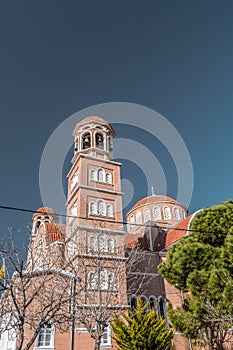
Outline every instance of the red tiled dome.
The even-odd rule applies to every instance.
[[[41,213],[46,214],[55,214],[55,212],[52,208],[46,207],[42,207],[38,209],[37,209],[35,213],[34,212],[33,217],[36,215]]]
[[[97,116],[88,116],[86,117],[80,121],[77,125],[77,127],[84,126],[82,125],[88,124],[94,121],[95,122],[100,123],[100,124],[108,126],[108,127],[112,132],[112,133],[114,137],[115,133],[111,126],[104,118]]]

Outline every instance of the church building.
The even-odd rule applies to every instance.
[[[64,261],[74,262],[83,285],[77,297],[79,308],[76,313],[84,306],[88,314],[90,305],[101,303],[107,305],[106,314],[110,316],[104,327],[104,332],[100,342],[100,348],[109,349],[117,349],[111,338],[110,323],[114,312],[121,312],[129,307],[136,306],[138,297],[142,297],[150,308],[156,309],[159,316],[165,318],[169,328],[169,321],[166,314],[166,304],[171,301],[174,306],[181,305],[181,295],[179,291],[165,281],[158,273],[157,265],[166,258],[166,254],[169,248],[187,234],[192,219],[195,214],[188,216],[188,208],[174,199],[166,196],[154,194],[153,189],[151,195],[139,200],[128,212],[125,219],[122,212],[121,164],[114,159],[113,150],[113,140],[115,133],[110,124],[100,116],[88,116],[79,122],[73,131],[74,141],[74,154],[71,161],[72,165],[68,175],[67,215],[65,224],[58,223],[56,214],[53,209],[45,207],[38,209],[33,216],[33,222],[27,262],[28,270],[41,267],[45,254],[49,257],[47,261],[48,265],[58,269],[65,269],[71,274],[71,264],[64,265]],[[45,326],[41,329],[30,349],[41,350],[89,350],[94,349],[94,341],[89,334],[83,312],[78,321],[74,322],[72,330],[62,333],[57,330],[56,324]],[[125,262],[127,257],[135,247],[140,247],[141,259],[137,260],[128,272]],[[179,334],[175,334],[174,343],[177,350],[186,350],[190,349],[188,341]],[[9,350],[7,346],[2,343],[1,350]]]

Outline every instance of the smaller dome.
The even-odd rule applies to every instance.
[[[80,127],[86,124],[90,124],[92,122],[96,122],[96,123],[104,125],[108,127],[111,131],[114,137],[115,133],[113,129],[109,123],[103,118],[98,116],[88,116],[83,119],[77,124],[75,129]]]
[[[46,207],[42,207],[38,209],[37,209],[35,213],[33,214],[33,218],[38,215],[40,214],[44,214],[47,215],[45,214],[51,215],[55,214],[55,212],[52,208]]]

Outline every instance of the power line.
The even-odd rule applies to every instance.
[[[36,210],[28,209],[17,207],[6,206],[0,205],[0,209],[10,210],[17,211],[26,212],[36,214],[52,215],[53,216],[69,218],[85,220],[92,221],[115,223],[125,225],[135,226],[139,227],[154,228],[155,226],[154,224],[150,225],[151,224],[145,224],[129,223],[125,221],[117,221],[108,219],[102,220],[103,219],[94,218],[80,217],[71,215],[54,213]],[[174,231],[172,230],[180,231],[193,232],[197,232],[211,234],[217,234],[222,233],[227,234],[231,232],[228,232],[219,231],[214,232],[202,230],[197,230],[185,228],[173,227],[169,228],[168,226],[160,226],[159,224],[158,228],[169,230]]]

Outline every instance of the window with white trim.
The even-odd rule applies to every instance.
[[[93,169],[91,169],[90,172],[90,181],[96,181],[96,171]]]
[[[97,172],[97,181],[104,182],[104,170],[102,169],[98,169]]]
[[[180,212],[178,208],[176,207],[173,208],[174,220],[180,220]]]
[[[68,258],[71,259],[75,256],[76,252],[76,243],[73,238],[68,242],[67,250]]]
[[[142,214],[139,210],[136,214],[136,224],[142,224]]]
[[[130,223],[133,224],[135,223],[135,219],[133,213],[130,217]]]
[[[171,215],[170,208],[168,207],[164,207],[163,209],[164,219],[171,219]]]
[[[96,203],[94,202],[90,202],[89,207],[89,213],[92,214],[97,214],[96,205]]]
[[[107,348],[112,346],[111,339],[111,328],[109,324],[106,328],[105,326],[104,332],[101,338],[101,340],[100,347],[102,348],[106,347]]]
[[[154,207],[153,210],[153,217],[155,221],[157,220],[161,220],[161,212],[159,207]]]
[[[110,253],[114,253],[114,243],[113,239],[109,238],[107,241],[107,252]]]
[[[182,211],[182,218],[185,219],[186,217],[186,213],[183,209]]]
[[[106,216],[111,217],[113,217],[113,206],[111,204],[107,204],[106,209]]]
[[[77,204],[74,204],[70,209],[70,214],[69,212],[70,217],[69,219],[70,223],[76,216],[77,218]]]
[[[97,211],[98,215],[103,216],[105,216],[106,213],[105,208],[105,204],[103,200],[99,200],[97,203]]]
[[[94,252],[97,250],[96,238],[93,236],[91,236],[90,239],[89,247],[89,251]]]
[[[148,208],[144,210],[144,223],[146,223],[151,220],[150,211]]]
[[[112,184],[112,175],[110,173],[106,173],[106,183],[111,184]]]
[[[97,281],[96,274],[93,272],[89,272],[88,277],[88,285],[89,289],[96,289],[97,287]]]
[[[37,337],[36,342],[36,348],[40,348],[53,349],[54,347],[54,326],[51,324],[49,324],[42,327]]]
[[[78,182],[78,173],[75,173],[71,180],[70,190],[72,191]]]

